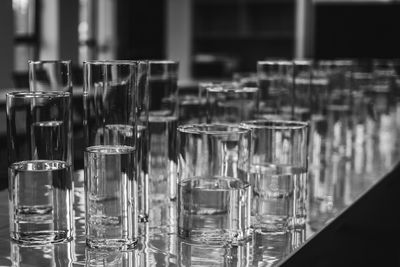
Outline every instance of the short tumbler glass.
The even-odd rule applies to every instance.
[[[290,230],[297,226],[303,226],[306,218],[307,204],[308,132],[309,125],[305,122],[295,121],[280,121],[256,120],[242,123],[241,126],[250,128],[252,134],[250,174],[250,182],[252,186],[252,200],[251,223],[256,232],[280,232]]]
[[[241,243],[250,237],[250,185],[248,180],[250,141],[250,131],[237,125],[223,124],[193,124],[178,127],[179,150],[178,159],[178,235],[191,242],[224,245]]]
[[[37,245],[67,241],[72,239],[73,233],[73,224],[72,201],[73,197],[71,164],[68,159],[70,146],[68,137],[70,114],[70,94],[66,92],[16,92],[7,94],[6,99],[8,154],[9,188],[9,204],[10,236],[12,240],[25,245]]]

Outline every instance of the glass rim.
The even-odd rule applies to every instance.
[[[255,86],[244,86],[239,83],[240,82],[228,81],[223,81],[219,82],[204,82],[199,84],[203,89],[204,87],[206,91],[216,93],[220,92],[221,93],[227,93],[231,92],[238,93],[252,93],[256,92],[260,89],[259,88]]]
[[[271,59],[269,60],[263,60],[257,61],[257,66],[270,65],[280,65],[291,66],[295,63],[294,62],[293,60],[281,59]]]
[[[142,61],[136,60],[86,60],[82,62],[85,65],[129,65],[135,66],[140,62]],[[145,62],[144,60],[143,62]]]
[[[72,64],[72,60],[28,60],[28,65],[46,64],[51,64],[49,63],[58,64],[65,64],[69,65]]]
[[[252,129],[272,129],[287,130],[285,129],[292,130],[298,130],[302,129],[309,128],[310,124],[311,123],[303,121],[287,120],[275,120],[261,119],[259,120],[254,120],[244,121],[239,124],[243,127],[244,127]]]
[[[311,67],[314,63],[314,60],[310,59],[297,59],[293,61],[294,65],[297,66],[302,66],[306,65]]]
[[[258,91],[260,89],[257,87],[253,87],[247,86],[235,88],[224,88],[221,86],[205,86],[205,87],[208,92],[219,93],[227,93],[231,92],[236,93],[254,93]]]
[[[169,65],[178,65],[179,63],[179,61],[171,60],[148,60],[148,63],[151,64],[158,64],[162,65],[160,64]]]
[[[23,99],[30,98],[44,98],[63,97],[68,97],[72,94],[70,92],[60,91],[13,91],[15,92],[10,92],[6,93],[6,97],[9,98],[19,98]]]
[[[205,123],[201,123],[197,124],[189,124],[178,126],[177,131],[181,133],[191,134],[206,135],[224,135],[241,134],[245,134],[250,132],[250,129],[240,126],[240,124],[230,123],[213,123],[209,124]],[[213,129],[211,128],[216,128],[219,127],[219,129]]]

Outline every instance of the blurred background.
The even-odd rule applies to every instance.
[[[370,58],[400,58],[400,40],[397,27],[400,10],[400,1],[390,0],[156,0],[141,1],[121,0],[2,0],[0,13],[0,175],[6,178],[6,143],[5,92],[10,88],[28,88],[28,60],[72,59],[73,65],[74,92],[82,92],[82,61],[93,59],[171,59],[180,61],[179,84],[181,88],[197,87],[198,82],[211,79],[215,80],[230,79],[235,72],[255,72],[257,60],[269,58],[303,59]],[[81,108],[80,101],[74,101],[75,110]],[[0,179],[0,188],[7,182]]]
[[[157,59],[166,58],[180,60],[180,83],[187,84],[203,79],[216,78],[231,78],[234,72],[254,71],[257,60],[274,57],[281,58],[399,58],[400,39],[396,37],[397,16],[400,12],[400,1],[390,0],[211,0],[152,0],[148,1],[112,0],[3,0],[0,12],[0,88],[27,86],[27,59],[72,59],[77,72],[75,84],[81,84],[80,66],[83,60],[92,59]]]

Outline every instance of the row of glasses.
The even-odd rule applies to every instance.
[[[84,119],[85,149],[86,232],[88,245],[94,247],[127,245],[129,247],[135,245],[137,237],[137,216],[143,221],[147,221],[149,214],[149,172],[155,174],[157,166],[151,166],[151,155],[168,164],[174,158],[174,145],[160,152],[158,146],[164,146],[165,130],[155,131],[155,137],[151,138],[149,123],[149,108],[153,119],[164,123],[164,119],[176,116],[177,110],[177,62],[166,61],[92,61],[84,63]],[[68,185],[69,194],[73,191],[72,108],[71,61],[41,61],[29,63],[30,89],[38,93],[12,93],[7,96],[7,107],[10,165],[23,160],[58,160],[66,162],[59,166],[40,162],[36,164],[28,162],[26,167],[22,166],[10,167],[15,173],[10,171],[10,193],[13,197],[11,203],[17,207],[10,210],[10,225],[16,225],[14,240],[23,243],[59,242],[61,238],[51,239],[32,239],[31,235],[41,234],[37,231],[35,224],[44,219],[54,231],[59,231],[57,227],[49,222],[54,207],[61,206],[54,203],[54,199],[68,202],[63,215],[73,221],[72,206],[73,196],[46,199],[49,203],[42,203],[52,190],[54,185],[44,183],[26,189],[25,183],[19,188],[19,171],[46,171],[51,173],[53,168],[65,168],[69,170],[62,181]],[[36,215],[32,224],[23,219],[26,229],[19,229],[20,224],[18,212]],[[177,131],[174,127],[162,125],[154,128],[168,128],[171,136]],[[28,189],[45,190],[39,194],[35,193],[25,194]],[[67,229],[67,240],[72,238],[73,229]],[[157,143],[153,148],[155,152],[151,153],[150,144],[153,139]],[[40,218],[43,208],[50,216]],[[171,174],[162,179],[172,184],[169,180]],[[29,178],[25,177],[26,183],[30,183]],[[50,176],[44,172],[41,176]],[[25,193],[17,193],[20,189]],[[67,103],[62,102],[67,97]],[[169,196],[173,193],[171,188]]]

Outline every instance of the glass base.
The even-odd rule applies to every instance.
[[[226,246],[243,244],[251,240],[252,235],[251,234],[251,230],[243,231],[227,230],[223,229],[217,230],[206,229],[202,230],[188,230],[178,227],[178,236],[183,239],[195,244],[205,244]]]
[[[28,246],[33,245],[42,245],[58,243],[71,241],[73,239],[71,231],[64,231],[58,230],[60,231],[46,231],[24,232],[10,232],[10,238],[15,242],[19,244]]]

